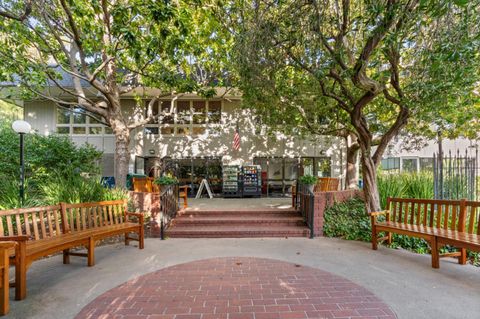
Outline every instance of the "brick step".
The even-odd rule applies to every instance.
[[[178,226],[193,227],[201,225],[271,225],[272,227],[283,226],[305,226],[305,224],[302,217],[298,216],[290,217],[277,217],[275,218],[262,216],[254,219],[254,216],[246,216],[242,217],[236,216],[227,216],[219,215],[221,216],[209,217],[201,217],[197,216],[193,217],[180,217],[173,220],[173,225]]]
[[[236,238],[259,237],[308,237],[309,233],[309,229],[305,226],[303,227],[295,226],[289,227],[247,226],[200,226],[195,228],[189,227],[174,226],[167,230],[166,235],[172,238]]]
[[[273,218],[290,217],[295,217],[300,215],[299,211],[293,210],[287,210],[283,211],[275,210],[245,210],[241,211],[215,210],[200,210],[196,211],[192,210],[183,210],[178,212],[178,216],[199,216],[203,217],[214,216],[236,216],[234,217],[252,216],[259,217],[264,216]]]

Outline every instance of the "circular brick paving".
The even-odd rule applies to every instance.
[[[135,318],[156,319],[208,319],[212,318],[233,319],[316,318],[396,318],[391,309],[378,298],[366,289],[343,278],[324,271],[304,266],[268,259],[235,257],[202,260],[174,266],[151,273],[125,283],[101,295],[83,309],[75,318],[106,318],[131,319]]]

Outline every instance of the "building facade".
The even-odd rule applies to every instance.
[[[208,180],[214,192],[220,193],[222,183],[222,166],[227,165],[261,165],[262,193],[269,196],[289,194],[292,186],[299,175],[310,174],[322,177],[340,177],[343,183],[345,160],[345,144],[342,138],[320,136],[304,137],[287,135],[280,133],[272,133],[258,121],[250,110],[241,108],[241,97],[225,95],[207,100],[192,94],[186,94],[181,96],[166,97],[155,103],[153,111],[155,119],[152,123],[135,129],[131,135],[129,172],[154,176],[165,170],[172,170],[182,183],[192,185],[191,190],[193,194],[203,178]],[[60,134],[69,136],[76,144],[89,143],[103,152],[102,176],[112,176],[114,171],[114,155],[115,139],[110,128],[90,117],[80,109],[69,109],[57,108],[51,101],[24,101],[24,117],[38,134]],[[132,118],[140,116],[146,107],[138,107],[139,103],[148,103],[148,99],[140,102],[132,97],[125,97],[121,103],[125,116]],[[241,141],[239,150],[233,149],[233,139],[237,127]]]

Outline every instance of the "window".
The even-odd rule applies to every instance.
[[[193,104],[193,124],[206,124],[206,116],[207,118],[206,111],[206,101],[194,101]]]
[[[381,164],[382,169],[385,170],[399,170],[400,168],[400,158],[385,158],[387,159],[382,159]]]
[[[433,158],[420,158],[420,170],[425,170],[432,171],[433,169]]]
[[[159,134],[170,136],[174,136],[201,135],[206,133],[209,126],[221,123],[221,116],[222,102],[218,100],[217,101],[195,100],[177,100],[172,103],[171,99],[157,102],[153,107],[153,114],[158,119],[150,124],[146,125],[145,130],[147,134]]]
[[[113,134],[111,128],[105,126],[99,121],[91,116],[88,116],[87,112],[83,109],[79,108],[57,108],[56,119],[57,124],[56,127],[56,132],[59,134],[86,135],[86,134],[93,135],[109,134]]]
[[[417,172],[417,159],[402,159],[402,170],[406,172]]]
[[[209,123],[219,124],[221,121],[221,101],[209,101],[208,106],[208,117]]]

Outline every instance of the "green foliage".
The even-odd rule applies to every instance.
[[[317,180],[317,177],[310,175],[304,175],[299,178],[299,182],[302,184],[308,185],[312,185],[316,184]]]
[[[326,209],[324,213],[324,235],[328,237],[338,237],[350,240],[371,241],[371,231],[370,220],[365,211],[365,205],[362,199],[356,198],[345,202],[336,204]]]
[[[162,176],[158,178],[154,181],[155,184],[162,185],[173,185],[178,183],[178,180],[174,177],[166,175],[167,176]]]
[[[386,201],[388,197],[407,198],[423,198],[430,199],[434,197],[433,182],[433,176],[430,172],[410,173],[404,173],[394,174],[381,172],[377,176],[378,189],[382,208],[386,208]]]
[[[27,185],[26,190],[24,207],[28,207],[48,205],[54,205],[61,202],[72,203],[92,202],[109,200],[128,199],[128,193],[126,190],[117,188],[109,189],[104,187],[100,181],[100,177],[85,177],[75,173],[64,175],[54,171],[50,176],[45,178],[40,181],[33,187]],[[8,180],[0,188],[0,209],[9,209],[19,207],[19,190],[18,183]]]
[[[82,146],[77,146],[67,137],[54,135],[46,136],[35,134],[29,134],[24,136],[25,150],[25,168],[26,178],[33,182],[39,181],[49,176],[51,171],[68,174],[74,172],[94,175],[99,173],[98,161],[100,160],[102,153],[96,150],[93,146],[86,144]],[[0,177],[11,178],[18,176],[19,168],[19,139],[18,134],[11,129],[11,122],[3,120],[0,124],[0,152],[2,155],[2,161],[0,161]]]
[[[100,169],[98,164],[102,154],[89,145],[77,146],[68,138],[53,135],[47,137],[35,134],[27,134],[25,138],[25,171],[26,175],[24,207],[57,204],[61,202],[74,203],[107,200],[120,199],[128,197],[126,191],[115,189],[105,189],[101,183],[98,174]],[[2,181],[0,185],[0,209],[11,209],[19,206],[19,145],[18,136],[10,127],[11,123],[4,121],[0,123],[0,150],[2,154],[2,160],[0,164],[0,177]]]

